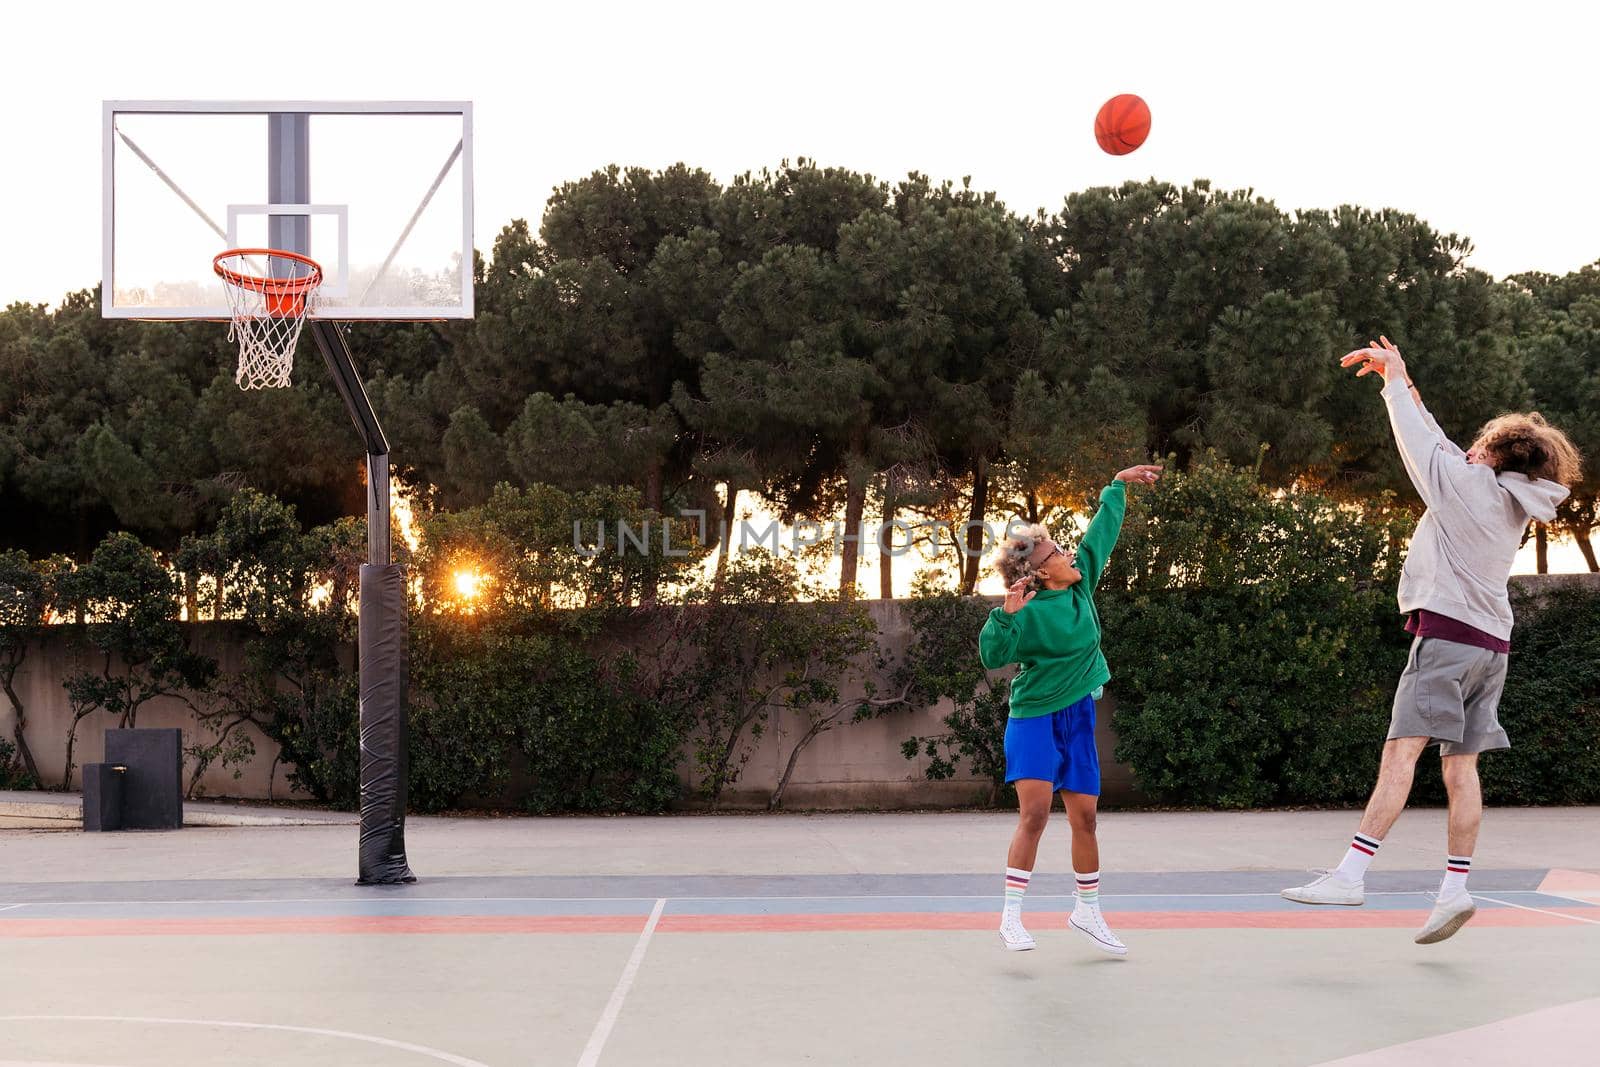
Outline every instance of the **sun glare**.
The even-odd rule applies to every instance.
[[[484,576],[475,570],[469,569],[459,569],[454,572],[453,583],[457,596],[464,601],[472,601],[477,599],[483,591]]]
[[[420,549],[420,534],[417,527],[416,517],[411,494],[396,479],[390,482],[390,507],[395,523],[398,527],[401,537],[413,554]]]

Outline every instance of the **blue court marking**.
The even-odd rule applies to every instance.
[[[492,899],[415,897],[408,898],[239,900],[95,901],[89,900],[23,903],[0,910],[0,924],[9,920],[78,919],[302,918],[312,916],[392,917],[468,916],[581,916],[648,915],[657,898],[530,898]],[[724,896],[667,898],[666,915],[717,915],[987,913],[999,910],[1001,893],[977,895],[865,894],[822,896]],[[1307,907],[1268,893],[1216,894],[1194,893],[1105,893],[1101,901],[1106,912],[1294,912]],[[1479,906],[1490,909],[1516,905],[1562,911],[1594,910],[1594,904],[1536,892],[1512,890],[1492,893],[1506,903],[1479,898]],[[1418,892],[1369,892],[1365,911],[1428,910],[1433,906],[1431,894]],[[1026,907],[1035,911],[1068,911],[1073,907],[1072,895],[1028,893]]]

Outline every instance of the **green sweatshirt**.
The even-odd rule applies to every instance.
[[[1022,664],[1011,685],[1010,717],[1023,718],[1048,715],[1072,704],[1102,687],[1112,677],[1100,647],[1101,631],[1092,596],[1120,532],[1126,509],[1126,489],[1122,482],[1113,482],[1100,493],[1101,504],[1078,547],[1076,564],[1083,580],[1063,590],[1042,589],[1018,612],[1008,615],[1002,606],[993,609],[980,634],[980,659],[987,669],[997,669],[1013,662]]]

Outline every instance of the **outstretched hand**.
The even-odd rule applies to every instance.
[[[1404,362],[1399,349],[1384,336],[1377,342],[1370,342],[1368,347],[1352,351],[1341,358],[1341,366],[1347,368],[1359,364],[1358,377],[1371,373],[1378,373],[1387,381],[1398,375],[1400,381],[1409,381]]]
[[[1163,469],[1161,465],[1147,465],[1137,465],[1121,471],[1115,476],[1115,480],[1126,483],[1151,484],[1158,479]]]
[[[1032,578],[1024,578],[1009,586],[1003,604],[1003,610],[1008,614],[1015,614],[1036,596],[1038,590],[1029,588],[1032,582]]]

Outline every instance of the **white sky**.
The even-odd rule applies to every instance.
[[[1206,176],[1222,187],[1250,187],[1287,209],[1357,204],[1406,210],[1475,241],[1473,264],[1498,276],[1532,268],[1561,274],[1600,259],[1595,112],[1600,85],[1590,73],[1600,9],[1566,0],[1507,3],[1071,2],[759,2],[549,3],[310,2],[291,51],[265,29],[290,24],[293,5],[276,5],[270,19],[245,6],[170,0],[153,5],[90,2],[10,4],[0,84],[1,205],[0,301],[50,302],[99,280],[101,245],[101,102],[106,99],[467,99],[475,102],[476,245],[485,252],[509,219],[537,220],[551,188],[612,162],[658,168],[683,160],[723,179],[800,155],[897,180],[913,169],[995,190],[1015,210],[1056,209],[1068,191],[1152,176],[1178,183]],[[1144,95],[1155,116],[1149,143],[1125,158],[1101,154],[1090,133],[1098,104],[1120,91]]]
[[[94,2],[9,5],[0,141],[11,164],[0,169],[5,218],[0,299],[48,302],[99,279],[100,103],[103,99],[471,99],[476,103],[477,245],[485,251],[508,219],[537,219],[551,187],[611,162],[659,167],[683,160],[724,178],[799,154],[896,180],[913,168],[995,189],[1013,209],[1056,208],[1067,191],[1128,179],[1209,177],[1225,187],[1249,186],[1286,208],[1356,204],[1402,208],[1476,241],[1475,264],[1498,276],[1531,268],[1563,273],[1600,258],[1593,109],[1600,91],[1586,69],[1600,26],[1595,6],[1530,0],[1512,4],[1374,3],[944,3],[940,2],[672,3],[309,3],[290,66],[274,72],[283,48],[263,28],[292,18],[255,15],[248,6],[170,0],[154,5]],[[1118,91],[1143,94],[1155,114],[1150,142],[1126,158],[1102,155],[1090,135],[1096,106]]]

